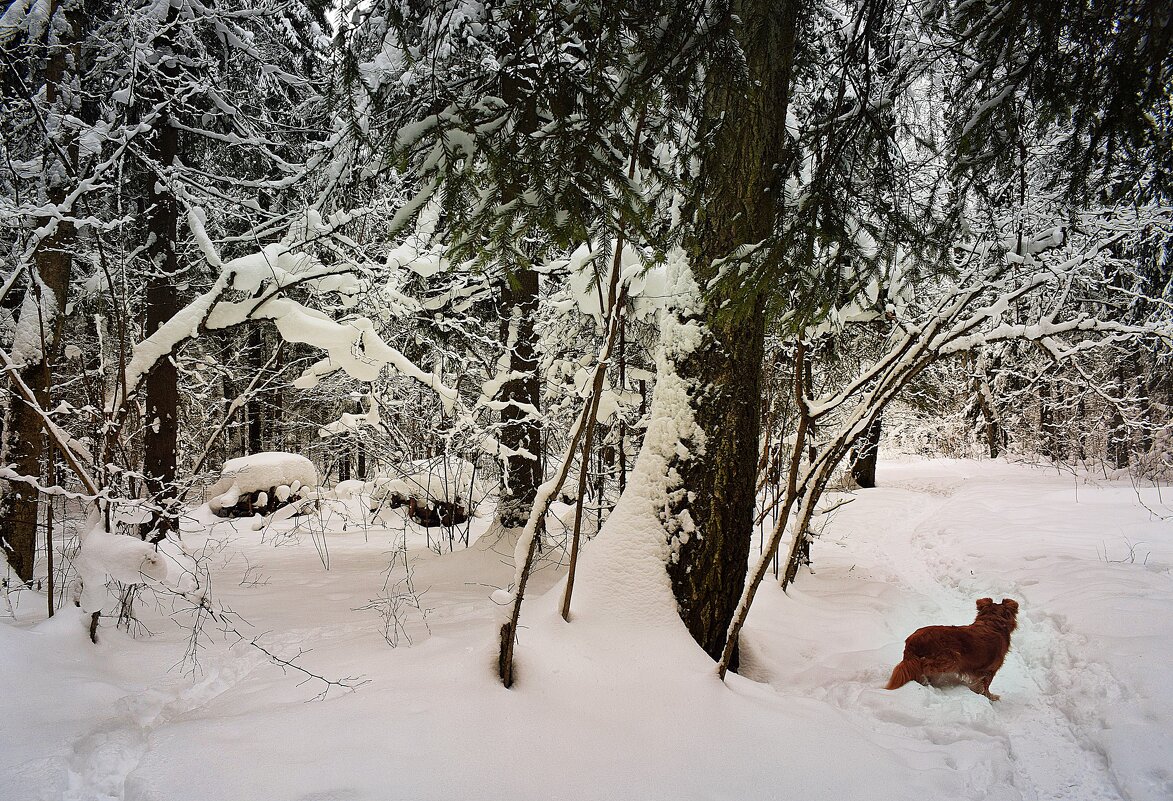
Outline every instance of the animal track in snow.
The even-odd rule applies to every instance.
[[[860,704],[871,710],[879,727],[897,726],[939,747],[967,739],[965,728],[1001,739],[1009,752],[1013,774],[1007,778],[1026,801],[1125,801],[1126,797],[1113,778],[1112,766],[1094,740],[1094,732],[1105,728],[1104,710],[1118,684],[1104,667],[1077,657],[1080,651],[1091,646],[1069,632],[1063,617],[1024,604],[1006,663],[993,682],[1004,699],[994,704],[960,689],[945,692],[919,687],[922,696],[914,706],[883,692],[828,693],[828,701],[846,706]],[[957,517],[947,507],[958,502],[971,506],[975,499],[952,497],[960,482],[944,489],[903,484],[900,489],[933,495],[923,514],[906,523],[910,548],[894,554],[889,537],[875,536],[853,540],[861,562],[869,565],[876,578],[905,588],[942,609],[970,608],[978,595],[986,595],[987,578],[974,576],[971,562],[963,564],[949,554],[956,549],[936,548],[938,539],[954,535],[941,529],[938,520]],[[999,595],[1020,598],[1025,583],[1005,586]],[[949,623],[944,620],[925,620],[922,625]],[[949,724],[938,725],[944,714]]]
[[[205,673],[203,678],[173,694],[157,690],[126,696],[116,703],[114,714],[96,728],[74,742],[68,763],[65,801],[119,801],[125,797],[126,779],[141,761],[147,749],[151,732],[160,725],[203,706],[235,685],[258,665],[266,661],[260,653],[242,653],[240,645]]]

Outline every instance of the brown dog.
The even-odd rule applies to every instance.
[[[902,661],[893,670],[887,689],[897,689],[912,680],[940,687],[961,683],[996,702],[1000,696],[989,693],[989,685],[1003,663],[1010,646],[1010,636],[1016,627],[1017,601],[1007,598],[997,605],[990,597],[976,600],[977,615],[973,624],[966,626],[931,626],[920,628],[907,638]]]

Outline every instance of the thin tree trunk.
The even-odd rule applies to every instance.
[[[618,482],[619,494],[622,495],[626,488],[627,459],[626,452],[626,441],[627,431],[626,422],[623,416],[619,414],[618,425],[618,457],[619,467]],[[621,321],[621,325],[619,333],[618,354],[619,372],[619,388],[621,392],[626,392],[626,361],[625,338],[625,321]]]
[[[147,230],[149,241],[146,254],[152,268],[145,291],[146,305],[144,336],[149,336],[178,313],[181,307],[176,284],[179,271],[177,249],[179,206],[163,176],[149,169],[142,177],[147,204]],[[177,494],[175,486],[178,436],[178,369],[172,356],[158,361],[145,380],[145,422],[143,471],[148,492],[154,502],[166,508]],[[164,175],[177,164],[181,150],[180,131],[171,122],[165,108],[154,121],[154,129],[144,149],[148,157]],[[174,527],[175,511],[166,509],[157,516],[153,537],[161,538]],[[166,77],[172,77],[178,68],[164,60],[159,72]],[[163,54],[173,49],[165,35],[154,43]],[[173,5],[168,12],[169,21],[175,19],[176,9]],[[157,97],[146,100],[151,103],[162,103],[167,98]]]
[[[1058,462],[1061,458],[1061,453],[1057,447],[1057,438],[1055,434],[1053,387],[1052,382],[1044,380],[1043,386],[1040,393],[1040,413],[1039,426],[1040,448],[1041,453],[1054,462]]]
[[[993,392],[990,385],[989,373],[983,358],[978,357],[972,381],[972,388],[976,406],[982,420],[987,449],[991,459],[996,459],[1002,452],[1005,438],[997,408],[994,403]],[[993,366],[994,371],[998,369],[1000,357],[995,356]]]
[[[596,368],[585,421],[586,429],[581,453],[574,524],[567,582],[562,602],[561,613],[563,619],[569,621],[570,610],[581,538],[581,529],[588,479],[588,467],[591,455],[599,405],[608,361],[617,337],[621,344],[625,318],[622,306],[626,299],[626,292],[619,291],[619,277],[624,241],[622,233],[616,243],[609,282],[606,313],[609,324],[600,366]],[[637,124],[636,139],[638,143],[640,125]]]
[[[54,525],[53,496],[49,495],[46,499],[46,565],[46,590],[47,612],[48,617],[53,617],[55,613],[54,604],[55,580],[54,572],[55,566],[53,541],[54,537]],[[56,482],[55,457],[48,446],[48,435],[42,435],[43,449],[48,456],[46,481],[48,486],[53,486]]]
[[[521,606],[537,549],[540,521],[544,518],[550,503],[563,484],[574,456],[592,418],[592,409],[597,410],[597,394],[601,387],[615,342],[620,320],[622,306],[626,299],[626,290],[621,290],[615,306],[617,310],[610,323],[607,337],[596,364],[592,382],[592,395],[586,399],[578,418],[570,432],[568,444],[555,475],[539,487],[527,521],[518,542],[518,549],[525,549],[520,559],[515,551],[518,566],[511,618],[500,629],[500,648],[498,658],[499,675],[505,687],[511,687],[513,680],[513,656]],[[563,608],[568,610],[570,601],[568,594],[563,600]]]
[[[265,425],[265,414],[262,393],[251,394],[246,404],[247,414],[247,428],[248,454],[254,454],[265,451],[264,431]],[[263,342],[260,326],[253,325],[249,332],[248,339],[247,362],[251,370],[261,370],[263,363],[263,358],[262,354]]]
[[[1122,469],[1128,467],[1130,460],[1128,429],[1121,410],[1123,400],[1127,393],[1126,377],[1124,371],[1124,359],[1119,359],[1116,365],[1115,387],[1117,402],[1113,404],[1108,446],[1108,459],[1115,469]]]

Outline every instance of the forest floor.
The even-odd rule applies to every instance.
[[[44,598],[29,590],[10,594],[0,622],[0,796],[6,799],[134,799],[138,801],[309,801],[627,799],[1002,800],[1166,801],[1173,791],[1173,489],[1135,488],[1130,482],[995,461],[881,461],[876,489],[857,492],[829,518],[813,549],[814,566],[785,594],[772,582],[760,592],[743,637],[741,674],[719,683],[707,660],[673,650],[657,659],[661,634],[640,631],[640,612],[593,616],[589,605],[567,625],[553,614],[565,570],[548,560],[531,585],[517,648],[518,683],[508,691],[495,678],[495,637],[505,611],[493,600],[514,574],[508,542],[435,553],[412,531],[404,573],[401,525],[367,527],[323,519],[318,527],[254,530],[249,520],[205,526],[208,516],[195,513],[183,541],[206,559],[218,620],[206,619],[195,641],[183,600],[140,598],[137,637],[105,624],[96,647],[88,642],[82,617],[71,607],[44,621]],[[881,690],[909,632],[926,624],[969,624],[981,596],[1014,597],[1022,606],[1010,656],[993,683],[996,704],[963,688]],[[256,644],[320,677],[277,666]],[[352,677],[353,692],[322,683]]]

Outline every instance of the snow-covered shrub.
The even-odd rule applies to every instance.
[[[477,499],[476,468],[470,461],[454,457],[439,457],[405,463],[399,470],[377,477],[367,484],[373,511],[382,506],[393,508],[407,506],[411,517],[424,526],[455,525],[466,521]]]
[[[1168,482],[1173,481],[1173,429],[1165,428],[1154,433],[1150,446],[1146,451],[1136,453],[1136,462],[1134,468],[1134,472],[1137,476],[1157,482]]]

